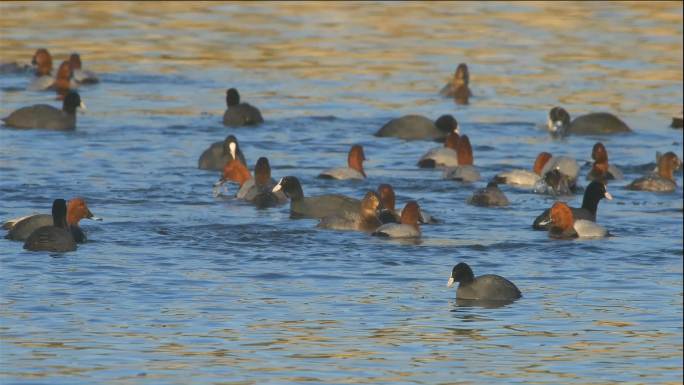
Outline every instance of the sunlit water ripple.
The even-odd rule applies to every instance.
[[[36,47],[47,46],[59,61],[78,49],[87,67],[101,74],[103,83],[79,90],[89,109],[79,116],[77,132],[67,133],[0,129],[0,219],[49,210],[53,198],[83,196],[103,222],[82,222],[91,240],[71,254],[51,255],[23,251],[20,243],[0,240],[0,381],[4,384],[205,384],[368,383],[381,384],[496,383],[593,384],[682,383],[682,187],[671,195],[624,191],[623,186],[653,165],[656,151],[682,153],[682,133],[667,126],[682,105],[682,3],[638,4],[469,4],[245,3],[40,4],[0,3],[1,61],[27,61]],[[602,138],[614,163],[626,170],[626,180],[608,185],[616,200],[600,203],[599,220],[614,236],[605,240],[555,241],[529,228],[534,217],[554,199],[503,186],[512,204],[508,209],[483,209],[464,204],[467,197],[485,182],[465,186],[442,180],[440,172],[416,169],[416,159],[435,143],[376,138],[371,134],[391,118],[414,112],[431,117],[453,112],[475,147],[475,162],[486,180],[505,168],[527,168],[540,150],[587,160],[596,137],[573,137],[555,142],[540,128],[551,105],[562,104],[573,114],[599,110],[615,111],[635,129],[635,134]],[[250,166],[261,156],[268,156],[275,176],[298,175],[308,196],[336,191],[356,197],[384,182],[394,185],[400,205],[413,198],[444,223],[425,227],[420,243],[393,242],[356,233],[320,231],[312,220],[289,220],[287,207],[265,210],[210,193],[218,174],[196,169],[201,150],[231,133],[237,136]],[[523,299],[499,309],[458,305],[446,282],[453,264],[465,260],[479,273],[504,274],[523,290]],[[237,86],[245,100],[260,107],[267,123],[252,129],[227,129],[221,123],[226,87]],[[1,116],[30,103],[55,103],[53,94],[23,91],[28,77],[0,75]],[[335,182],[314,178],[323,169],[343,164],[352,142],[365,146],[368,180],[361,182]],[[474,97],[469,106],[457,106],[435,94],[462,60],[469,63]]]

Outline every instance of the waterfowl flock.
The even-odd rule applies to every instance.
[[[598,204],[603,198],[614,199],[607,189],[607,184],[624,178],[623,173],[609,161],[607,147],[599,141],[586,153],[594,160],[585,178],[590,183],[583,189],[580,174],[581,166],[573,157],[541,151],[535,159],[529,158],[530,170],[504,170],[485,181],[477,166],[471,141],[454,116],[446,113],[435,120],[421,115],[408,115],[395,118],[378,128],[374,140],[390,137],[411,141],[435,141],[444,143],[415,158],[417,168],[441,169],[443,179],[457,183],[483,183],[464,204],[495,209],[515,204],[516,199],[507,197],[498,185],[507,184],[517,189],[552,195],[560,199],[535,218],[531,214],[527,225],[533,229],[547,231],[550,239],[599,238],[610,236],[610,231],[597,223]],[[317,229],[357,231],[363,236],[409,239],[420,239],[423,235],[423,227],[441,223],[422,207],[418,195],[404,204],[402,211],[396,211],[395,191],[387,181],[379,180],[377,191],[359,191],[360,199],[335,193],[308,196],[297,175],[284,175],[276,181],[271,177],[271,166],[268,157],[259,157],[251,173],[236,136],[232,134],[211,144],[197,158],[197,169],[219,171],[221,176],[213,185],[214,196],[229,196],[252,204],[259,209],[289,205],[290,218],[312,218],[318,220]],[[3,119],[5,127],[15,129],[35,129],[69,131],[77,129],[77,110],[85,107],[78,90],[101,81],[97,75],[84,69],[80,55],[74,52],[54,72],[52,56],[46,48],[36,50],[32,60],[33,79],[28,89],[54,92],[62,107],[41,104],[20,108]],[[6,221],[4,227],[7,231],[7,239],[24,242],[24,248],[33,251],[68,252],[88,240],[79,224],[81,219],[100,219],[94,217],[83,198],[57,199],[52,202],[52,215],[39,214]],[[611,113],[597,112],[581,115],[573,119],[563,107],[554,106],[549,109],[547,129],[552,137],[561,139],[569,135],[626,135],[633,131],[623,120]],[[449,286],[458,281],[457,298],[464,300],[511,301],[521,297],[521,292],[511,281],[496,275],[475,276],[469,265],[461,261],[452,269]],[[681,167],[681,159],[673,151],[657,156],[657,167],[648,174],[628,184],[626,189],[668,193],[677,188],[674,172]],[[258,108],[242,100],[236,87],[226,90],[226,109],[221,122],[227,127],[257,126],[265,121]],[[337,180],[372,180],[364,166],[366,154],[362,145],[356,143],[348,151],[346,166],[320,171],[319,178]],[[463,62],[457,66],[452,80],[436,93],[454,100],[458,104],[468,104],[473,95],[470,89],[470,73],[467,65]],[[573,208],[563,201],[582,192],[584,196],[581,208]],[[208,194],[213,181],[206,181]],[[681,120],[672,122],[673,127],[681,124]],[[469,132],[470,136],[477,138],[477,132]]]

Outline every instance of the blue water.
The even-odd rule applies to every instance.
[[[79,49],[85,65],[101,74],[102,83],[78,90],[89,109],[78,116],[78,130],[70,133],[0,129],[0,219],[49,211],[53,198],[83,196],[102,222],[81,221],[90,239],[75,252],[58,255],[23,251],[21,243],[0,239],[0,384],[331,384],[354,383],[392,384],[501,383],[575,384],[682,383],[682,171],[676,173],[678,188],[672,195],[627,191],[622,187],[653,166],[656,151],[682,153],[682,133],[667,126],[682,107],[682,4],[603,4],[303,4],[109,4],[58,6],[2,3],[1,61],[27,61],[37,46],[47,46],[59,60]],[[387,241],[359,233],[318,230],[314,220],[290,220],[287,206],[263,211],[231,198],[211,196],[217,172],[197,170],[197,158],[208,145],[234,133],[250,165],[267,155],[275,177],[299,176],[307,196],[335,192],[359,198],[382,182],[394,185],[399,207],[412,198],[444,223],[422,227],[423,237],[419,243]],[[614,236],[600,240],[557,241],[530,229],[535,216],[554,202],[553,198],[502,186],[512,205],[498,210],[465,205],[467,198],[500,170],[530,167],[538,151],[574,156],[584,165],[597,139],[606,145],[611,161],[624,170],[626,179],[607,186],[615,200],[600,203],[598,219]],[[441,180],[441,172],[417,169],[416,160],[436,143],[374,138],[372,134],[388,120],[411,112],[433,117],[452,112],[470,138],[483,182],[468,185]],[[454,263],[467,261],[477,274],[501,274],[517,284],[524,298],[501,308],[462,306],[445,286]],[[554,140],[542,129],[549,107],[562,103],[573,115],[600,110],[614,111],[633,127],[635,134]],[[257,128],[228,129],[221,124],[225,88],[236,86],[245,100],[261,108],[266,122]],[[24,91],[28,76],[2,75],[0,116],[35,102],[59,105],[52,93]],[[342,165],[353,142],[365,146],[367,180],[359,182],[315,179],[322,169]],[[461,60],[469,63],[474,97],[466,107],[436,95]],[[579,207],[581,195],[568,201]]]

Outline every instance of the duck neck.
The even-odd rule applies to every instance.
[[[582,208],[585,209],[591,213],[591,214],[596,215],[597,211],[598,204],[600,199],[590,194],[585,194],[583,198]]]
[[[223,177],[223,181],[228,180],[239,183],[240,187],[247,181],[252,178],[250,173],[248,169],[239,160],[233,159],[228,162],[224,168]]]
[[[350,168],[355,170],[362,174],[365,178],[367,176],[366,175],[363,169],[363,161],[361,157],[353,155],[351,152],[348,157],[348,165]]]
[[[302,185],[297,182],[289,186],[287,193],[291,201],[300,201],[304,199],[304,194],[301,186]]]
[[[658,167],[658,175],[664,178],[669,180],[674,181],[673,170],[670,164],[666,162],[658,162],[660,163]]]
[[[472,269],[468,266],[462,277],[460,277],[460,284],[463,285],[468,285],[472,283],[475,279]]]
[[[236,181],[242,188],[243,184],[252,178],[248,171],[246,172],[243,171],[234,176],[234,181]]]
[[[67,216],[66,221],[69,226],[78,226],[81,218],[79,215],[72,210],[67,210]]]
[[[598,161],[593,164],[591,172],[602,179],[607,179],[608,171],[609,166],[607,161],[602,161],[600,162]]]
[[[255,177],[254,175],[256,185],[262,188],[269,185],[271,179],[270,172],[266,172],[261,170],[255,170]]]
[[[53,211],[53,226],[65,229],[69,228],[68,227],[68,225],[67,220],[65,215],[61,213],[54,213]]]

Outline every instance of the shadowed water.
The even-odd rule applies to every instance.
[[[4,384],[242,384],[320,383],[427,384],[456,383],[670,384],[682,382],[682,173],[675,173],[679,187],[672,195],[627,191],[622,187],[654,166],[655,151],[682,153],[682,133],[667,126],[682,109],[682,3],[581,4],[373,3],[192,3],[81,3],[0,3],[0,61],[28,62],[37,47],[49,47],[56,65],[73,51],[80,52],[85,68],[98,72],[103,82],[78,90],[89,109],[79,116],[75,133],[0,129],[0,219],[49,211],[53,198],[83,196],[103,222],[81,221],[91,241],[64,255],[25,252],[18,243],[0,239],[0,381]],[[337,192],[359,198],[382,182],[394,185],[399,207],[412,198],[444,223],[424,227],[421,242],[396,242],[355,233],[319,230],[313,220],[290,220],[287,207],[263,210],[211,192],[219,173],[196,169],[202,150],[231,133],[237,136],[250,167],[261,156],[268,156],[275,177],[298,175],[307,195]],[[492,210],[465,205],[467,198],[500,170],[531,167],[538,151],[574,156],[583,164],[598,139],[627,177],[608,186],[615,200],[600,202],[598,219],[614,236],[603,240],[557,241],[531,229],[531,222],[554,198],[502,186],[512,205]],[[412,112],[432,117],[453,113],[474,145],[475,162],[485,180],[471,185],[441,180],[441,172],[417,169],[415,163],[435,143],[378,138],[371,135],[389,119]],[[456,301],[454,290],[445,286],[454,263],[467,261],[477,274],[501,274],[517,284],[524,298],[502,307]],[[562,104],[573,116],[602,109],[618,114],[635,130],[635,134],[553,140],[543,129],[549,107]],[[51,93],[25,91],[29,76],[0,74],[0,116],[31,103],[59,104]],[[260,108],[266,122],[257,128],[228,129],[221,124],[227,87],[238,87],[244,100]],[[359,182],[315,179],[322,169],[343,165],[351,143],[365,146],[367,180]],[[473,97],[466,107],[436,95],[461,61],[470,64]],[[582,204],[579,196],[568,199],[574,207]]]

